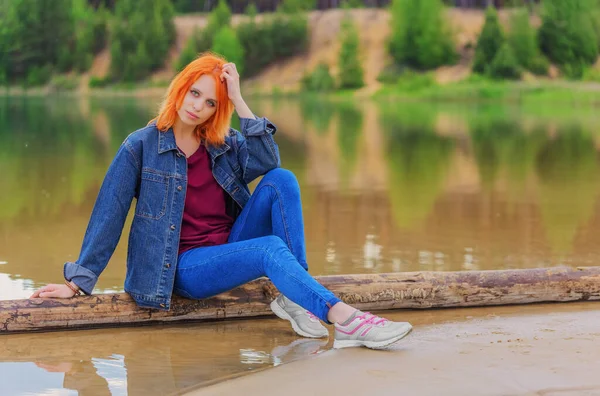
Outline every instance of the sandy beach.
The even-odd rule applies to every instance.
[[[189,392],[189,396],[246,394],[251,395],[355,395],[362,394],[395,395],[542,395],[546,396],[581,395],[600,395],[600,345],[597,341],[600,336],[600,304],[595,302],[499,307],[419,312],[396,312],[385,315],[394,320],[409,320],[415,324],[414,333],[388,351],[373,351],[362,348],[328,350],[305,359]]]

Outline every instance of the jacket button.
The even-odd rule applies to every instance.
[[[183,190],[182,189],[182,186],[178,186],[177,189],[179,191]]]
[[[175,225],[171,225],[170,228],[171,230],[175,230],[176,229]]]
[[[171,266],[170,262],[169,264],[168,262],[166,265],[165,263],[165,268],[170,268]]]

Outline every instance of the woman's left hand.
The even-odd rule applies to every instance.
[[[241,99],[240,77],[235,64],[233,63],[227,63],[222,67],[222,72],[220,76],[221,81],[226,81],[227,85],[228,95],[229,99],[233,102],[235,102]]]

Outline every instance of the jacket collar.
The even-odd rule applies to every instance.
[[[159,130],[158,133],[158,153],[161,154],[168,151],[174,150],[178,150],[176,143],[174,134],[172,128],[169,128],[167,131],[163,132]]]
[[[217,146],[213,146],[207,145],[206,147],[209,154],[213,163],[218,156],[224,153],[230,149],[230,146],[225,143],[221,144],[223,145]]]
[[[175,150],[179,150],[177,146],[173,130],[170,127],[167,131],[163,132],[159,131],[158,136],[158,153],[161,154],[165,152]],[[213,162],[214,162],[216,158],[230,149],[230,145],[224,143],[219,146],[207,146],[207,150]]]

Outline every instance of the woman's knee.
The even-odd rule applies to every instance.
[[[295,175],[292,171],[282,168],[275,168],[265,174],[261,182],[269,183],[278,186],[284,186],[288,187],[292,186],[298,188],[299,188],[297,179]]]
[[[259,238],[260,241],[266,251],[272,254],[282,249],[289,250],[287,245],[279,236],[273,235],[269,235]]]
[[[259,238],[257,241],[260,243],[260,250],[262,250],[264,254],[262,258],[263,258],[265,264],[270,265],[274,263],[278,263],[285,262],[288,257],[293,256],[287,244],[279,237],[275,235],[270,235]]]

